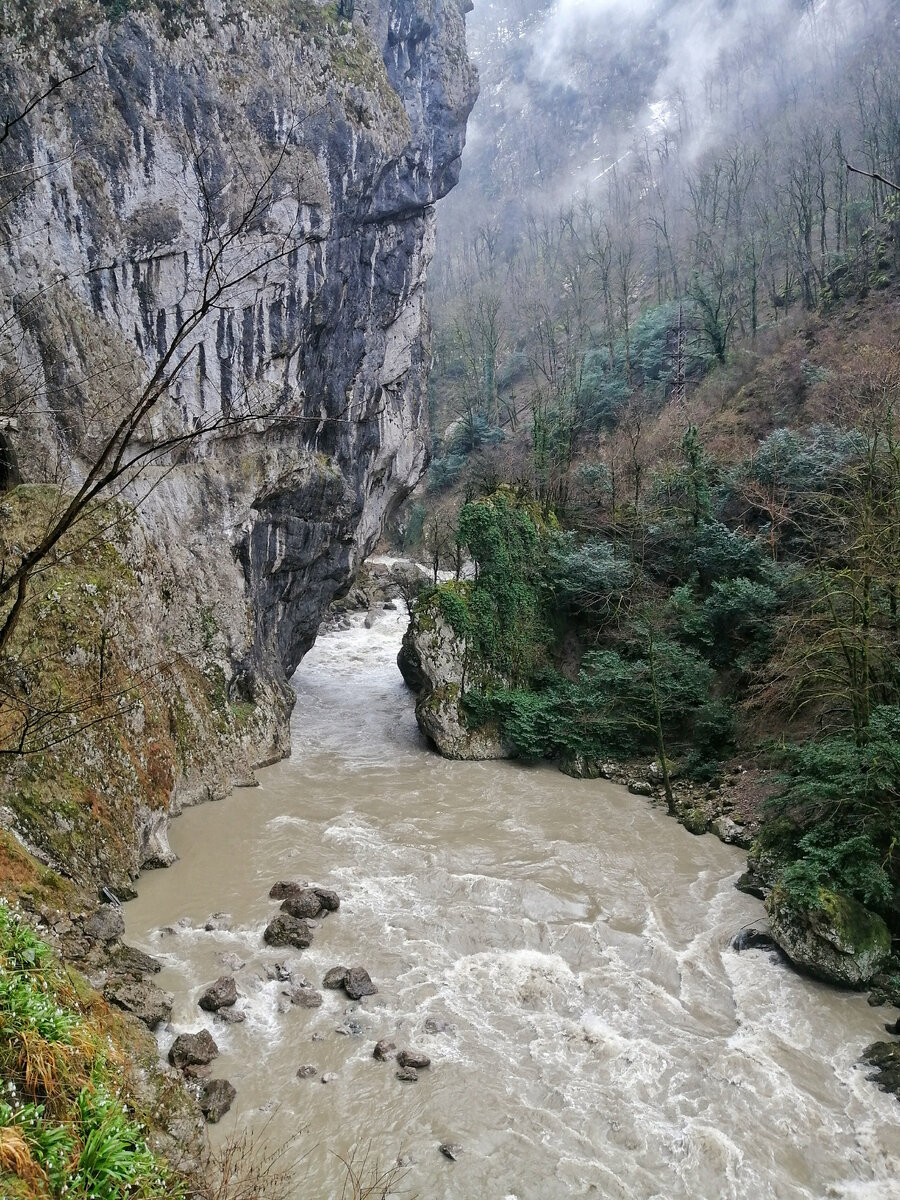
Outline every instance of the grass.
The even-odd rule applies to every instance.
[[[22,1200],[164,1200],[178,1200],[185,1192],[166,1164],[148,1149],[145,1128],[128,1112],[123,1059],[115,1049],[100,1012],[92,1011],[46,944],[40,941],[7,903],[0,901],[0,1078],[4,1080],[0,1103],[0,1195]]]

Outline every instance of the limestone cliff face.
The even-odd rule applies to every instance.
[[[464,0],[361,0],[348,20],[333,6],[298,0],[198,0],[188,4],[32,3],[0,5],[0,77],[7,111],[17,111],[55,79],[93,68],[52,93],[0,145],[4,183],[0,253],[3,395],[0,420],[25,482],[73,485],[82,479],[103,440],[160,363],[166,367],[164,395],[136,430],[129,456],[158,447],[126,489],[153,555],[134,558],[148,643],[174,659],[183,654],[213,661],[229,704],[256,708],[232,758],[211,784],[199,749],[193,766],[181,762],[173,800],[217,790],[250,763],[284,751],[287,679],[313,641],[323,611],[374,545],[386,516],[418,479],[424,466],[423,412],[428,344],[424,292],[436,201],[455,184],[476,85],[465,51]]]

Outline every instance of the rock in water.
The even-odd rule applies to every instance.
[[[263,936],[266,943],[275,946],[290,946],[300,949],[306,948],[312,944],[313,932],[307,921],[283,913],[270,922],[264,931]]]
[[[749,949],[774,950],[778,948],[770,929],[764,924],[756,925],[752,924],[744,927],[735,934],[731,941],[731,947],[739,953]]]
[[[431,1061],[429,1056],[419,1051],[412,1049],[402,1049],[397,1054],[397,1061],[400,1066],[418,1069],[424,1069],[430,1067]]]
[[[297,896],[308,889],[309,884],[292,881],[278,881],[271,888],[269,894],[270,898],[276,900],[283,900]]]
[[[867,1077],[882,1090],[894,1094],[900,1100],[900,1042],[879,1042],[871,1045],[864,1051],[862,1058],[864,1064],[875,1067],[875,1071]]]
[[[454,1026],[444,1018],[436,1017],[428,1017],[424,1023],[424,1031],[428,1034],[453,1033],[455,1030]]]
[[[322,908],[328,911],[337,911],[340,906],[340,898],[337,892],[329,888],[315,887],[313,888],[320,901]]]
[[[766,904],[774,939],[796,966],[827,982],[854,988],[862,987],[879,972],[890,956],[891,938],[885,921],[851,898],[819,888],[819,906],[814,909],[801,909],[790,901],[782,886],[778,884],[769,895]]]
[[[108,983],[104,991],[104,997],[112,1003],[135,1016],[152,1030],[163,1021],[168,1021],[172,1013],[173,996],[149,981],[138,981],[125,980]]]
[[[344,987],[349,970],[349,968],[342,966],[336,966],[329,969],[323,978],[322,986],[327,989],[336,989]]]
[[[348,969],[343,985],[349,999],[358,1000],[365,996],[376,994],[378,990],[365,969],[359,966]]]
[[[295,895],[287,897],[281,904],[281,912],[296,918],[317,918],[324,907],[316,891],[307,887]]]
[[[318,1068],[312,1064],[304,1064],[299,1067],[296,1073],[297,1078],[310,1078],[315,1077],[318,1073]]]
[[[207,1030],[202,1030],[196,1033],[186,1033],[178,1035],[169,1050],[168,1055],[168,1061],[177,1068],[183,1070],[187,1067],[194,1066],[205,1066],[214,1060],[219,1054],[219,1049],[211,1035]]]
[[[223,976],[207,987],[198,1000],[199,1006],[206,1011],[215,1012],[235,1004],[238,996],[235,980],[230,976]]]
[[[462,1151],[461,1145],[454,1143],[444,1143],[439,1146],[440,1151],[444,1156],[452,1161],[456,1161]]]
[[[109,958],[110,971],[117,975],[133,977],[139,979],[146,975],[159,973],[162,965],[159,960],[138,949],[122,943],[114,949]]]
[[[199,1105],[208,1123],[216,1123],[228,1112],[236,1096],[236,1090],[228,1080],[221,1079],[207,1080],[201,1085],[199,1097]]]
[[[400,1081],[418,1082],[418,1072],[414,1067],[408,1066],[401,1066],[395,1073],[395,1077]]]
[[[310,987],[300,986],[295,986],[290,993],[290,999],[292,1004],[299,1007],[308,1008],[315,1008],[321,1006],[323,1002],[323,998],[320,992]]]
[[[204,923],[204,930],[208,932],[223,931],[228,931],[231,927],[231,914],[221,912],[211,913]]]
[[[416,694],[416,718],[420,728],[443,756],[454,759],[480,760],[512,757],[512,749],[502,742],[497,729],[491,726],[470,727],[461,701],[467,656],[465,640],[456,634],[444,616],[438,598],[422,596],[414,607],[397,662],[406,683]],[[498,677],[495,682],[499,685],[506,682]]]
[[[396,1050],[396,1044],[386,1039],[383,1039],[376,1043],[373,1052],[373,1057],[380,1061],[385,1061],[395,1056]]]

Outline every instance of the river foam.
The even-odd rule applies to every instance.
[[[867,1082],[855,1061],[889,1016],[858,997],[802,979],[761,951],[731,951],[731,934],[762,913],[758,902],[733,890],[743,856],[711,838],[694,838],[655,808],[605,781],[574,781],[549,767],[445,762],[429,751],[416,729],[411,701],[393,664],[404,624],[389,612],[375,625],[322,636],[297,673],[293,759],[259,773],[261,787],[184,814],[172,827],[172,841],[182,861],[142,880],[139,899],[126,907],[129,937],[165,961],[160,982],[176,995],[173,1030],[160,1035],[164,1050],[176,1030],[209,1027],[223,1051],[216,1068],[239,1088],[235,1110],[215,1136],[260,1120],[281,1137],[299,1137],[298,1199],[340,1197],[344,1176],[336,1156],[368,1143],[384,1164],[401,1153],[409,1164],[403,1192],[432,1200],[553,1200],[579,1196],[643,1200],[885,1200],[900,1196],[900,1105]],[[342,908],[323,922],[307,952],[271,951],[259,935],[276,908],[267,891],[276,878],[300,878],[336,887]],[[286,958],[288,969],[316,984],[334,963],[363,963],[380,990],[358,1006],[327,990],[319,1010],[284,1009],[284,984],[267,976]],[[202,986],[234,965],[245,1024],[224,1026],[196,1008]],[[372,1059],[372,1045],[380,1037],[425,1049],[434,1062],[414,1086],[396,1081],[393,1066]],[[295,1076],[301,1062],[338,1076],[329,1086]],[[209,912],[230,912],[230,930],[204,930]],[[443,1140],[463,1145],[457,1163],[437,1152]]]

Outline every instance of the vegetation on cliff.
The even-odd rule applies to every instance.
[[[185,1194],[168,1166],[147,1147],[147,1129],[135,1111],[135,1099],[123,1089],[123,1064],[111,1040],[116,1020],[103,1001],[61,966],[50,951],[7,904],[0,901],[0,1075],[4,1081],[0,1101],[0,1188],[7,1200],[54,1200],[63,1196],[78,1200],[151,1200],[175,1197]]]

